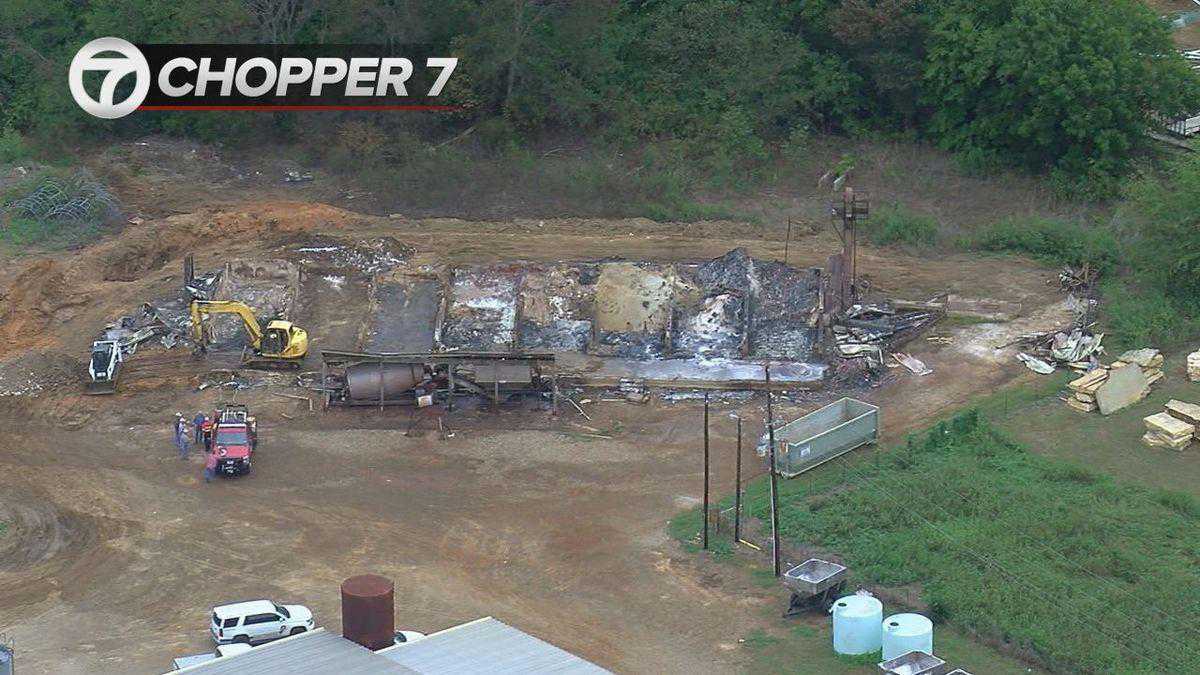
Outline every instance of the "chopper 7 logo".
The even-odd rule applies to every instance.
[[[92,115],[106,119],[116,119],[129,114],[138,108],[145,99],[151,84],[151,72],[147,60],[136,46],[125,40],[113,37],[106,37],[94,40],[85,45],[73,58],[69,71],[69,84],[72,95],[81,108]],[[107,71],[101,84],[98,99],[93,99],[83,84],[85,71]],[[118,83],[131,73],[136,77],[132,93],[122,103],[115,103],[114,98]],[[106,52],[116,52],[121,58],[96,56]]]
[[[120,38],[106,37],[88,42],[73,58],[69,72],[70,91],[78,105],[91,115],[107,119],[121,118],[137,110],[454,110],[462,108],[438,99],[458,65],[458,58],[437,56],[424,45],[410,45],[405,56],[395,55],[393,48],[357,45],[273,45],[133,44]],[[84,85],[88,71],[104,71],[98,96],[93,97]],[[130,74],[134,76],[132,89],[122,84]]]

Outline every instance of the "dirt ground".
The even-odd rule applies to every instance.
[[[0,396],[0,421],[7,430],[0,452],[0,523],[0,631],[15,638],[20,673],[161,672],[175,656],[208,650],[207,608],[232,600],[262,597],[310,605],[321,624],[339,631],[338,584],[349,575],[372,571],[396,580],[397,627],[430,631],[489,614],[619,672],[709,672],[745,669],[749,657],[739,639],[768,621],[766,609],[787,601],[781,589],[758,586],[736,570],[687,555],[666,533],[667,519],[699,502],[702,474],[700,409],[696,403],[589,404],[591,420],[514,405],[499,412],[459,411],[446,418],[457,434],[446,441],[422,431],[407,437],[408,411],[356,409],[310,413],[305,403],[275,395],[290,388],[257,388],[236,392],[260,417],[262,443],[251,476],[203,484],[199,454],[181,461],[168,439],[172,413],[193,414],[229,398],[214,389],[197,391],[191,378],[214,366],[184,353],[137,354],[116,397],[83,397],[80,380],[51,386],[36,396]],[[414,248],[413,264],[602,259],[692,261],[715,257],[741,245],[758,258],[783,259],[784,243],[776,228],[729,222],[674,224],[648,221],[534,220],[488,222],[367,216],[321,204],[264,200],[152,219],[81,251],[5,260],[0,275],[0,366],[14,359],[82,359],[98,327],[179,286],[180,257],[194,251],[201,270],[231,256],[266,255],[317,235],[350,238],[390,236]],[[879,291],[917,300],[943,291],[1022,303],[1022,319],[981,336],[979,326],[936,329],[950,344],[920,340],[909,349],[935,371],[922,379],[895,368],[880,387],[855,394],[883,405],[884,434],[892,438],[1027,373],[1007,352],[995,353],[989,346],[1028,326],[1055,327],[1064,316],[1052,271],[1017,260],[946,255],[933,260],[867,247],[859,264]],[[322,348],[321,320],[337,340],[353,335],[340,303],[301,297],[301,320]],[[732,405],[717,404],[713,418],[716,486],[732,483]],[[789,263],[817,267],[837,248],[836,236],[818,233],[790,242]],[[783,420],[807,412],[839,392],[821,392],[776,407]],[[762,420],[763,401],[737,405],[747,420]],[[746,466],[760,467],[747,442]]]

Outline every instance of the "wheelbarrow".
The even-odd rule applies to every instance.
[[[782,577],[784,584],[791,592],[788,610],[784,613],[783,617],[790,617],[809,611],[827,612],[836,600],[843,595],[848,571],[846,567],[835,563],[813,558],[787,570]]]

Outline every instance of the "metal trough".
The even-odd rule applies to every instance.
[[[830,404],[778,428],[774,433],[778,444],[777,468],[780,475],[791,478],[854,449],[877,441],[878,435],[878,407],[847,397]]]
[[[888,675],[945,675],[948,668],[946,662],[935,656],[919,651],[912,651],[893,659],[879,663],[879,668]]]

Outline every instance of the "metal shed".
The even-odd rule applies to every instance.
[[[311,675],[358,675],[385,674],[410,675],[416,672],[393,660],[388,659],[342,637],[320,628],[263,645],[241,654],[218,658],[176,671],[193,675],[217,675],[253,673],[257,675],[304,673]]]
[[[429,635],[424,639],[383,649],[378,654],[418,673],[492,674],[557,673],[598,674],[609,672],[581,658],[490,617],[485,617]]]

